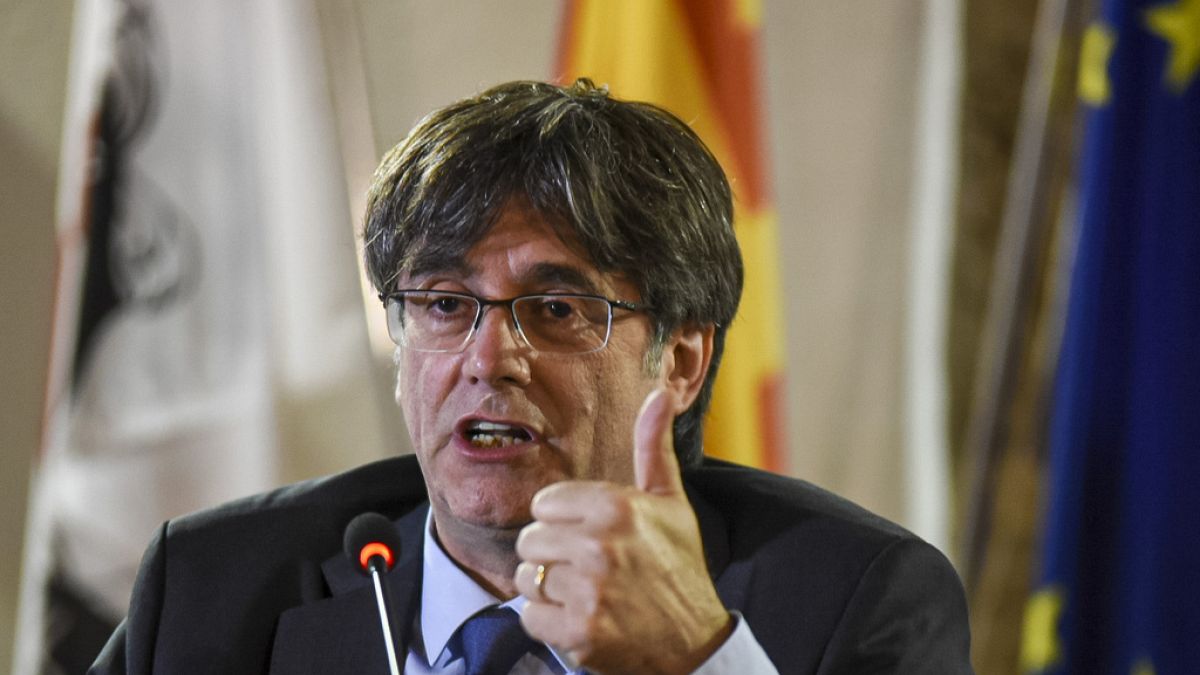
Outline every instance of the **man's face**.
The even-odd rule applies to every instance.
[[[640,404],[661,378],[647,373],[644,360],[653,333],[646,315],[616,309],[609,344],[600,351],[577,356],[534,352],[517,334],[507,307],[487,307],[475,337],[460,354],[398,351],[397,393],[423,473],[439,530],[452,527],[518,529],[530,521],[530,500],[541,487],[563,480],[599,480],[632,484],[632,430]],[[562,242],[541,216],[515,204],[506,208],[490,232],[467,253],[464,269],[446,270],[403,279],[403,287],[463,292],[490,299],[556,292],[593,294],[633,302],[641,301],[631,282],[603,273]],[[480,423],[498,424],[503,444],[478,440]]]

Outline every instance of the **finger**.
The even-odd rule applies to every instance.
[[[537,581],[539,564],[531,561],[524,561],[518,565],[513,577],[516,590],[530,602],[573,608],[577,611],[581,607],[595,607],[597,602],[596,587],[591,578],[582,574],[576,566],[566,561],[557,561],[541,563],[543,569],[541,583]]]
[[[537,582],[539,564],[527,561],[519,564],[514,575],[514,582],[519,593],[532,603],[546,603],[561,606],[564,595],[561,588],[555,585],[566,580],[564,575],[569,567],[569,563],[548,563],[544,564],[541,584]],[[551,580],[551,571],[555,572],[555,580]]]
[[[521,530],[516,543],[516,551],[520,559],[534,563],[550,561],[564,561],[579,565],[586,569],[594,569],[600,567],[596,564],[602,557],[599,543],[596,537],[588,531],[577,526],[550,525],[546,523],[535,521]]]
[[[674,495],[683,493],[678,461],[674,452],[672,427],[678,405],[675,396],[668,389],[656,389],[648,395],[639,413],[634,430],[634,453],[635,485],[643,492],[660,495]]]

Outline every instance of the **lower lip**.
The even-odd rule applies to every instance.
[[[528,453],[535,445],[534,441],[523,441],[507,445],[492,447],[482,447],[474,445],[464,436],[456,436],[454,444],[458,452],[473,462],[484,463],[506,463]]]

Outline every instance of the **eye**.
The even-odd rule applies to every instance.
[[[562,319],[570,317],[574,310],[571,304],[566,301],[558,299],[548,299],[544,304],[543,308],[548,315],[555,318]]]
[[[407,295],[407,299],[409,307],[408,313],[415,317],[428,321],[436,321],[441,323],[450,322],[469,321],[474,317],[476,307],[470,298],[449,293],[425,292],[414,292]]]
[[[431,309],[436,312],[444,314],[452,314],[460,310],[463,303],[461,299],[453,296],[439,296],[434,298],[431,304]]]

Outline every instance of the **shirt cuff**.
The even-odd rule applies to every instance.
[[[738,611],[730,611],[736,623],[732,635],[695,671],[693,675],[716,675],[736,672],[740,675],[779,675],[777,670],[753,635],[749,625]]]

